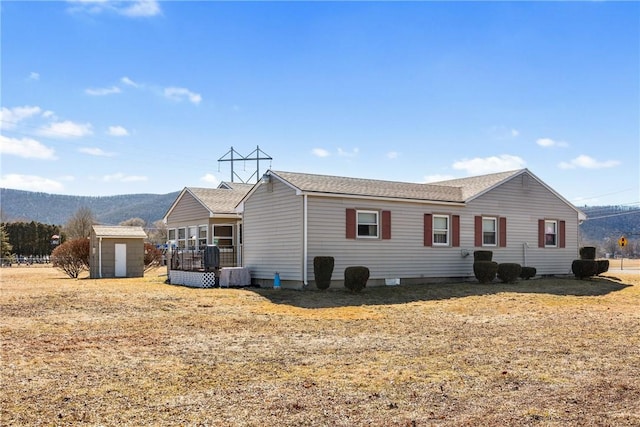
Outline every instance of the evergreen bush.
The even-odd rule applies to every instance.
[[[498,263],[493,261],[476,261],[473,265],[474,274],[477,280],[481,283],[490,283],[496,276],[498,269]]]
[[[594,260],[584,260],[574,260],[572,263],[572,271],[577,279],[581,279],[590,277],[596,275],[598,270],[598,263]]]
[[[477,261],[492,261],[492,258],[493,252],[488,250],[476,250],[478,251],[474,251],[474,262]]]
[[[607,259],[603,260],[597,260],[596,262],[597,266],[597,270],[596,274],[599,275],[608,271],[609,267],[609,260],[605,260]]]
[[[497,276],[503,283],[513,283],[517,280],[521,273],[522,269],[521,265],[517,263],[501,263],[498,265]]]
[[[579,249],[580,259],[583,260],[595,260],[596,256],[596,247],[590,246],[584,246],[586,247],[582,247]]]
[[[334,258],[329,256],[315,256],[314,259],[314,275],[316,286],[319,289],[324,290],[330,288],[331,279],[334,267]]]
[[[522,267],[521,270],[519,277],[525,280],[527,280],[533,277],[535,277],[537,271],[536,268],[532,267]]]
[[[366,287],[366,282],[368,281],[370,272],[368,268],[363,266],[354,266],[345,268],[344,277],[344,283],[346,288],[353,292],[359,292]]]

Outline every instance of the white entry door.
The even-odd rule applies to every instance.
[[[115,244],[115,277],[126,277],[127,273],[126,254],[126,250],[127,244]]]

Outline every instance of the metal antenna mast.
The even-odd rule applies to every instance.
[[[260,160],[274,160],[270,156],[263,151],[257,145],[257,148],[247,156],[243,156],[236,151],[232,146],[229,151],[218,160],[218,162],[231,162],[231,182],[235,182],[233,178],[237,178],[241,183],[246,183],[234,170],[234,162],[244,162],[248,160],[256,160],[256,170],[246,181],[250,181],[255,175],[257,183],[260,179]],[[235,154],[238,157],[234,157]]]

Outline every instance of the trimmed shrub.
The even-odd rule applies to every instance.
[[[517,263],[501,263],[498,265],[497,276],[503,283],[512,283],[516,282],[521,273],[522,269],[521,265]]]
[[[536,268],[532,267],[522,267],[521,270],[519,277],[525,280],[527,280],[535,276],[537,272]]]
[[[316,285],[318,289],[324,290],[330,288],[331,279],[334,267],[334,258],[329,256],[315,256],[314,259],[314,276]]]
[[[52,265],[66,273],[71,278],[77,278],[81,271],[89,269],[89,265],[90,243],[88,238],[79,238],[73,240],[67,241],[54,249],[51,256]]]
[[[484,250],[476,250],[478,251],[474,251],[474,262],[477,261],[492,261],[492,257],[493,253],[492,251]]]
[[[582,247],[579,249],[580,259],[583,260],[595,260],[596,254],[596,247],[588,246],[584,246],[586,247]]]
[[[606,260],[597,260],[596,262],[597,266],[597,270],[596,275],[599,275],[608,271],[609,267],[609,260],[604,259]]]
[[[490,283],[496,276],[498,269],[498,263],[493,261],[476,261],[473,265],[474,274],[477,280],[481,283]]]
[[[577,279],[581,279],[590,277],[596,275],[598,267],[596,260],[574,260],[572,263],[572,271]]]
[[[344,277],[344,283],[346,288],[353,292],[359,292],[366,287],[366,283],[369,278],[369,268],[362,266],[353,266],[345,268]]]

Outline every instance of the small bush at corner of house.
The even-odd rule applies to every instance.
[[[344,277],[344,283],[346,288],[353,292],[359,292],[366,287],[366,284],[369,278],[370,273],[368,268],[363,266],[354,266],[345,268]]]
[[[331,283],[331,279],[334,267],[334,258],[329,256],[315,256],[314,259],[314,275],[316,286],[319,289],[324,290],[329,288]]]
[[[581,279],[591,277],[597,274],[598,269],[598,265],[596,261],[591,259],[582,259],[578,260],[574,260],[572,263],[572,271],[577,279]]]
[[[597,266],[597,270],[596,274],[599,275],[608,271],[610,266],[609,261],[609,260],[604,259],[606,260],[597,260],[596,262]]]

